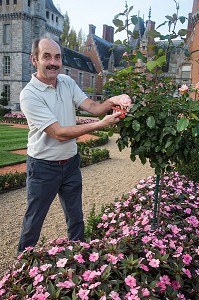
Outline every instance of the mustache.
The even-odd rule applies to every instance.
[[[53,65],[49,65],[45,68],[49,70],[55,69],[53,70],[58,70],[60,68],[57,66]]]

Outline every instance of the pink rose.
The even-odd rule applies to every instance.
[[[131,99],[128,95],[125,94],[121,95],[121,96],[119,100],[119,103],[122,109],[127,109],[125,110],[129,111],[132,105],[132,103]]]
[[[186,84],[184,84],[179,88],[179,92],[182,94],[188,93],[189,88],[188,87]]]

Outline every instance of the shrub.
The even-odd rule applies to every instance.
[[[177,166],[176,165],[176,170],[181,174],[186,176],[188,180],[191,180],[195,182],[199,182],[199,158],[198,155],[195,159],[191,159],[188,164],[181,164]]]
[[[4,116],[6,113],[10,113],[11,111],[11,109],[0,107],[0,116]],[[1,119],[3,118],[0,118],[0,121],[3,122]]]
[[[26,182],[26,173],[24,172],[20,173],[16,172],[15,173],[11,173],[0,175],[0,193],[14,189],[21,188],[25,186]]]
[[[141,180],[128,194],[123,196],[105,209],[99,224],[93,230],[94,235],[99,239],[83,242],[74,242],[59,238],[36,251],[29,247],[24,253],[18,257],[18,260],[2,278],[0,282],[0,294],[3,299],[29,300],[34,299],[85,299],[98,299],[102,300],[111,299],[123,300],[128,299],[137,300],[141,299],[162,300],[170,299],[199,300],[199,250],[198,237],[199,217],[198,213],[199,205],[199,185],[187,180],[184,176],[179,176],[177,172],[164,177],[164,187],[162,196],[163,200],[160,204],[160,208],[164,217],[161,224],[161,228],[151,230],[153,191],[155,183],[155,177],[150,177],[146,180]]]

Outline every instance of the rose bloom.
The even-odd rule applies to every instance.
[[[119,102],[122,109],[126,109],[127,111],[130,110],[132,103],[131,99],[128,95],[124,94],[120,97],[120,98]]]
[[[188,93],[189,88],[188,87],[186,84],[183,84],[179,89],[180,94],[182,94],[182,95],[186,93]]]
[[[126,52],[123,53],[124,58],[125,56],[128,57],[130,55]]]

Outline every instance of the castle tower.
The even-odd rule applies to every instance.
[[[0,0],[0,64],[2,72],[0,72],[0,93],[5,92],[12,109],[19,109],[19,96],[20,92],[30,79],[33,72],[34,71],[30,61],[30,54],[32,42],[34,39],[46,34],[47,34],[53,38],[59,40],[63,26],[63,17],[59,11],[55,7],[52,0]]]

